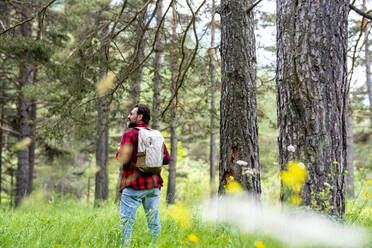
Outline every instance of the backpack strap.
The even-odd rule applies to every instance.
[[[139,130],[144,129],[151,130],[153,130],[147,127],[135,127],[133,128]]]

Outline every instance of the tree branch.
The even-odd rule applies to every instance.
[[[195,13],[193,11],[188,1],[186,1],[186,2],[192,13],[192,19],[184,32],[184,35],[182,41],[182,57],[181,62],[179,66],[178,76],[176,82],[177,87],[174,94],[168,103],[166,107],[162,112],[161,116],[164,117],[165,112],[167,111],[171,104],[173,100],[177,95],[179,90],[184,82],[185,76],[195,58],[198,49],[199,43],[199,42],[196,31],[195,22],[197,13],[200,11],[201,7],[205,4],[206,0],[204,0],[198,8]],[[182,66],[186,56],[184,51],[184,47],[187,34],[191,26],[192,25],[193,25],[195,41],[196,43],[192,57],[190,61],[186,67],[184,72],[181,77],[181,72]],[[181,82],[178,84],[179,80]]]
[[[366,18],[372,21],[372,16],[367,13],[371,12],[369,11],[366,13],[361,10],[360,10],[353,5],[351,4],[349,4],[349,8],[353,10],[357,13],[365,18]]]
[[[34,15],[28,19],[25,20],[5,30],[0,33],[0,35],[1,35],[8,32],[9,31],[13,29],[30,21],[34,19],[42,13],[45,12],[48,7],[53,4],[56,0],[53,0],[51,1],[42,8]]]
[[[258,5],[262,0],[258,0],[258,1],[251,5],[246,11],[247,15],[248,14],[252,11],[252,9]]]
[[[14,130],[10,129],[9,128],[0,126],[1,131],[2,130],[18,136],[19,134],[20,136],[20,133]]]

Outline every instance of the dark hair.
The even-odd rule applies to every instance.
[[[137,116],[140,115],[144,116],[142,118],[143,123],[147,125],[148,123],[149,125],[150,117],[150,110],[148,106],[143,104],[136,104],[138,105],[134,106],[138,108],[137,114]]]

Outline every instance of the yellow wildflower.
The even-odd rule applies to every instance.
[[[182,203],[176,203],[169,207],[168,215],[177,222],[178,225],[184,228],[190,228],[191,226],[191,211],[185,207]]]
[[[345,170],[345,173],[348,174],[348,170]]]
[[[234,194],[235,193],[239,193],[243,192],[243,188],[242,187],[238,182],[234,181],[233,181],[231,182],[230,182],[224,186],[226,193],[230,193]]]
[[[372,181],[372,180],[368,180],[367,182],[369,185]]]
[[[338,161],[333,161],[333,164],[336,165],[338,164]]]
[[[329,172],[328,177],[331,177],[331,174]]]
[[[280,176],[282,181],[291,188],[294,192],[298,193],[302,190],[303,186],[304,183],[307,177],[307,173],[305,168],[303,164],[296,161],[290,161],[287,165],[287,171],[282,171]]]
[[[266,246],[263,242],[259,241],[255,242],[255,247],[258,248],[266,248]]]
[[[234,177],[232,176],[230,176],[230,180],[233,181],[234,179]]]
[[[188,235],[188,238],[190,241],[195,243],[199,241],[199,238],[194,234],[192,233]]]
[[[361,172],[365,169],[361,167],[361,168],[358,169],[360,170]]]
[[[296,205],[300,205],[302,203],[302,199],[301,196],[295,195],[296,196],[292,196],[290,202],[292,203],[290,204]]]

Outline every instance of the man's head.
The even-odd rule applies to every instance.
[[[148,124],[150,120],[150,110],[147,105],[141,104],[137,104],[131,111],[129,115],[128,116],[128,128],[136,127],[136,126],[140,124],[144,124],[148,125]]]

